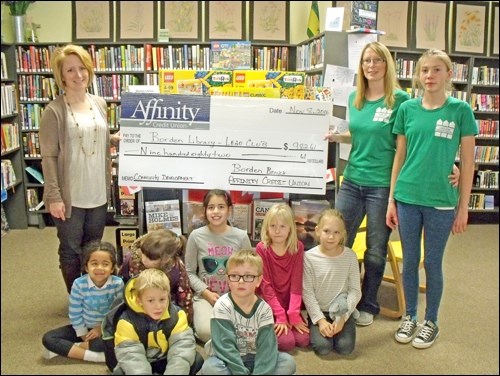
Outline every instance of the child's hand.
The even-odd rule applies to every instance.
[[[334,334],[333,325],[328,322],[325,318],[323,318],[318,321],[319,330],[322,336],[330,338],[333,337]]]
[[[275,324],[275,333],[278,338],[281,334],[285,333],[283,334],[287,335],[289,327],[290,327],[289,324],[283,323],[278,323],[280,324]]]
[[[343,328],[345,324],[345,320],[343,316],[339,320],[335,320],[332,325],[333,325],[333,335],[335,335],[342,331]]]
[[[309,333],[309,329],[308,325],[304,322],[300,322],[302,323],[292,325],[298,332],[302,334],[305,333]]]
[[[94,328],[93,328],[89,331],[85,337],[85,341],[88,341],[102,337],[101,336],[101,328],[102,327],[98,326]]]
[[[202,297],[206,300],[213,306],[217,300],[218,300],[219,296],[218,294],[207,289],[202,293]]]

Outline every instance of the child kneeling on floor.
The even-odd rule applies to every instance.
[[[193,330],[189,327],[186,313],[178,307],[172,310],[170,299],[170,284],[169,279],[165,273],[158,269],[151,268],[143,270],[137,277],[130,279],[126,286],[124,294],[125,302],[128,306],[120,316],[116,326],[116,330],[114,336],[115,352],[117,364],[112,374],[156,374],[195,375],[203,363],[203,359],[197,351]],[[177,319],[177,322],[171,331],[167,329],[168,321]],[[141,343],[141,338],[147,338],[146,344]],[[171,311],[178,316],[176,318],[171,315]],[[170,331],[170,335],[164,334]]]
[[[273,313],[270,306],[254,293],[262,281],[263,267],[262,259],[254,250],[246,249],[232,253],[227,262],[227,276],[230,292],[224,294],[215,303],[211,320],[211,327],[212,339],[204,346],[208,356],[202,368],[202,374],[207,375],[251,374],[290,375],[295,374],[296,368],[295,360],[290,354],[278,351],[277,338],[274,331],[274,324]]]

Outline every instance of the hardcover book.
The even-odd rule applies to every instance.
[[[145,201],[146,226],[148,232],[158,229],[165,228],[174,232],[178,235],[182,235],[181,219],[180,206],[180,202],[177,198],[172,200],[150,201]]]
[[[201,201],[183,201],[182,220],[182,229],[184,234],[190,234],[192,230],[204,226],[206,223],[203,204]]]

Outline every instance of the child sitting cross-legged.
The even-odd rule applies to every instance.
[[[219,298],[215,303],[211,320],[211,327],[212,339],[204,346],[208,356],[202,368],[202,374],[207,375],[251,374],[290,375],[295,374],[296,368],[295,360],[290,354],[278,351],[277,340],[274,330],[273,313],[270,306],[255,293],[262,280],[263,267],[262,258],[254,251],[245,249],[232,253],[227,262],[227,276],[230,291]]]
[[[186,313],[180,309],[171,309],[170,294],[170,281],[166,274],[158,269],[153,268],[142,271],[137,277],[130,279],[125,288],[124,298],[128,307],[121,315],[117,323],[114,338],[117,365],[114,370],[114,374],[154,374],[195,375],[201,367],[203,359],[196,350],[196,345],[193,332],[188,323]],[[166,329],[168,321],[174,319],[173,314],[177,315],[177,322],[171,331]],[[145,346],[139,338],[148,338]],[[147,337],[141,331],[147,331]],[[171,332],[167,337],[165,332]]]

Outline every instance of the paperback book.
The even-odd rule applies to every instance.
[[[317,245],[317,242],[315,234],[315,228],[318,222],[318,220],[323,210],[330,208],[330,203],[326,200],[316,200],[305,199],[301,200],[291,200],[291,207],[295,217],[295,222],[297,230],[298,239],[303,242],[306,250],[307,250]]]
[[[150,201],[145,202],[146,226],[148,232],[164,228],[168,229],[174,232],[178,235],[182,234],[180,206],[180,202],[177,198],[172,200]]]
[[[285,200],[270,200],[254,199],[253,203],[252,226],[252,231],[251,235],[253,241],[261,241],[261,234],[264,218],[267,212],[274,204],[279,203],[285,203]]]

